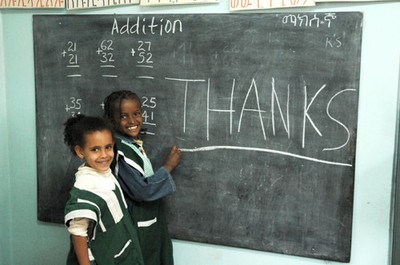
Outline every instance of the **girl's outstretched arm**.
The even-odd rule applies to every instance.
[[[119,169],[117,178],[126,196],[133,200],[140,201],[153,201],[164,197],[168,195],[173,193],[176,189],[175,183],[171,175],[168,170],[164,167],[162,167],[155,172],[154,175],[148,177],[144,177],[138,170],[131,166],[121,157],[118,162]]]
[[[129,162],[128,161],[132,159],[125,157],[122,153],[119,157],[117,162],[118,164],[117,177],[126,196],[133,200],[140,201],[153,201],[164,197],[172,193],[177,189],[170,173],[180,162],[181,152],[176,146],[173,146],[165,162],[163,167],[159,168],[152,176],[144,177],[142,173]]]

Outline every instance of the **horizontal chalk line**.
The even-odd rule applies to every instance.
[[[206,146],[204,147],[198,147],[190,149],[188,148],[181,148],[179,149],[183,152],[201,152],[219,150],[223,149],[230,150],[236,150],[251,151],[262,152],[273,153],[292,157],[310,161],[327,164],[333,165],[342,166],[352,167],[352,164],[336,162],[327,160],[319,159],[291,153],[287,152],[270,149],[264,148],[245,147],[233,146]]]

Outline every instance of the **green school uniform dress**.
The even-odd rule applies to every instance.
[[[86,218],[90,220],[91,228],[88,232],[88,240],[89,256],[92,264],[103,265],[144,265],[144,263],[139,244],[137,232],[128,212],[127,205],[120,187],[117,181],[110,171],[102,174],[89,167],[81,166],[76,174],[76,182],[70,192],[70,198],[67,203],[65,209],[65,223],[68,227],[71,220],[79,218]],[[75,265],[79,264],[76,257],[72,244],[67,260],[67,265]]]
[[[143,201],[139,200],[132,194],[136,189],[129,184],[126,178],[134,179],[139,177],[143,180],[149,179],[148,183],[153,191],[156,190],[159,192],[154,192],[151,197],[155,198],[169,194],[175,191],[175,185],[169,172],[164,168],[159,169],[155,175],[152,166],[141,145],[142,144],[117,134],[116,144],[117,152],[117,164],[115,173],[125,193],[126,200],[128,204],[128,208],[132,218],[138,229],[138,234],[143,257],[146,265],[174,265],[172,242],[169,233],[162,199],[156,199],[149,201]],[[126,168],[120,171],[118,170],[118,166]],[[129,192],[132,196],[126,196]]]

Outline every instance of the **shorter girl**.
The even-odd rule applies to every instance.
[[[75,182],[65,209],[65,223],[71,235],[71,247],[66,264],[93,265],[111,265],[116,264],[143,265],[144,263],[138,241],[137,233],[129,215],[122,191],[117,181],[111,172],[110,166],[114,157],[114,140],[112,130],[102,118],[79,115],[68,119],[65,124],[64,140],[73,154],[82,159],[85,163],[77,170]]]

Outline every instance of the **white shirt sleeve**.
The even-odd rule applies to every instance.
[[[69,223],[68,229],[69,233],[76,236],[80,236],[84,237],[88,236],[88,233],[89,219],[85,218],[74,218],[76,219],[72,219]]]

